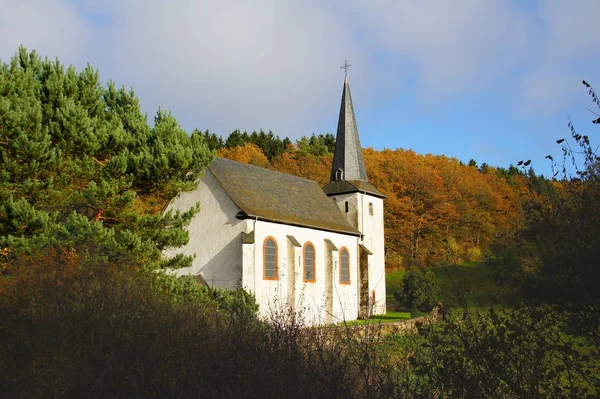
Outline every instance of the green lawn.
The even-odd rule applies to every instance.
[[[388,299],[393,299],[393,294],[395,291],[400,285],[401,281],[403,277],[406,272],[404,271],[398,271],[400,272],[395,272],[386,274],[386,287],[387,295]]]
[[[457,295],[463,295],[469,305],[478,306],[512,306],[517,297],[511,288],[498,283],[495,277],[493,268],[483,262],[470,262],[457,265],[432,268],[441,291],[442,295],[442,302],[449,304],[455,304]],[[394,303],[393,293],[399,286],[405,271],[386,274],[387,295],[388,303]]]
[[[357,320],[351,321],[344,323],[340,323],[346,325],[363,325],[367,323],[373,324],[382,323],[386,323],[404,320],[407,320],[411,318],[410,312],[388,312],[384,315],[379,315],[373,316],[369,319],[363,320]]]

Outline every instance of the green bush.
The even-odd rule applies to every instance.
[[[477,398],[583,398],[598,397],[600,385],[598,374],[599,363],[597,353],[587,340],[563,333],[569,322],[563,313],[549,306],[532,307],[524,306],[510,309],[494,309],[468,308],[456,313],[448,312],[444,321],[427,327],[421,332],[424,339],[413,359],[413,371],[426,381],[419,396],[426,397]]]
[[[0,278],[0,398],[27,397],[101,398],[112,397],[145,398],[151,397],[170,398],[193,397],[304,398],[405,397],[388,363],[375,356],[379,352],[371,337],[364,343],[349,339],[344,329],[310,329],[293,322],[268,323],[254,316],[256,305],[252,296],[241,290],[231,291],[212,289],[189,280],[164,278],[155,272],[136,269],[135,265],[104,263],[81,256],[75,250],[52,249],[8,262],[12,274]]]
[[[204,303],[209,302],[215,306],[216,310],[228,313],[237,317],[252,318],[256,317],[259,308],[254,295],[240,288],[236,289],[227,289],[207,286],[198,282],[189,276],[178,277],[165,273],[154,273],[152,281],[153,288],[165,295],[175,304],[183,304],[196,301]]]
[[[435,275],[430,269],[422,268],[416,268],[408,271],[403,278],[400,287],[395,291],[394,296],[399,303],[404,305],[412,311],[417,310],[429,311],[439,300],[440,290],[435,279]]]
[[[485,263],[493,268],[494,274],[497,280],[504,283],[513,284],[522,284],[524,278],[523,267],[523,261],[520,254],[518,254],[516,249],[512,248],[504,248],[499,254],[495,255],[490,254],[486,256]]]

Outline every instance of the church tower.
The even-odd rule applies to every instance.
[[[338,206],[349,222],[361,232],[358,251],[359,256],[358,269],[358,278],[359,317],[367,317],[372,314],[384,314],[386,310],[385,263],[384,239],[383,202],[385,196],[372,185],[368,180],[363,158],[347,75],[345,75],[337,131],[335,150],[331,173],[330,183],[322,189]],[[345,62],[343,67],[346,71],[349,65]]]

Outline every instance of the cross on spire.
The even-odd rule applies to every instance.
[[[348,68],[352,65],[350,64],[348,64],[346,58],[345,61],[343,65],[339,68],[344,69],[345,75],[346,76],[347,76],[347,72]]]

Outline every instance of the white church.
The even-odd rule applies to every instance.
[[[345,76],[338,124],[335,150],[330,183],[322,188],[313,181],[217,157],[206,170],[196,190],[182,193],[171,202],[167,209],[186,211],[199,202],[200,210],[189,224],[189,244],[165,254],[171,256],[181,252],[195,256],[191,267],[178,270],[177,275],[192,275],[212,286],[232,288],[241,287],[255,295],[262,316],[292,311],[309,324],[329,324],[386,313],[386,295],[384,257],[383,195],[368,180],[361,149],[348,80]]]

